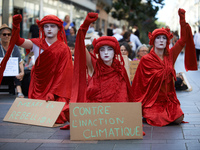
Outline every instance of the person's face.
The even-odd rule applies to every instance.
[[[111,65],[113,60],[114,54],[114,49],[112,47],[108,46],[104,45],[106,46],[102,46],[99,50],[100,56],[104,63],[107,64]]]
[[[70,16],[68,14],[65,18],[65,21],[68,22],[70,21]]]
[[[122,56],[123,55],[127,55],[128,57],[128,52],[123,44],[120,48]]]
[[[2,29],[2,31],[0,35],[1,41],[1,42],[5,43],[9,43],[11,38],[11,31],[8,29]]]
[[[44,32],[46,37],[51,38],[56,37],[59,30],[58,26],[55,24],[44,24]]]
[[[148,48],[146,47],[141,47],[139,51],[138,52],[138,57],[141,58],[145,55],[148,54]]]
[[[74,56],[74,49],[76,48],[72,47],[69,47],[71,52],[72,56]]]
[[[159,35],[155,38],[154,43],[155,48],[159,50],[159,49],[162,50],[166,47],[167,39],[168,38],[164,35]]]
[[[72,27],[70,30],[70,34],[74,34],[74,29]]]

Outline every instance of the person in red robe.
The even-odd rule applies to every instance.
[[[73,84],[74,89],[72,93],[73,93],[71,102],[130,102],[133,98],[131,88],[127,74],[124,65],[123,57],[122,57],[119,44],[115,37],[105,36],[93,40],[94,51],[95,55],[91,54],[85,47],[84,41],[86,32],[88,29],[90,24],[95,21],[98,17],[98,13],[88,13],[88,14],[83,24],[81,25],[77,35],[76,46],[75,44],[74,77],[75,81]],[[87,77],[86,76],[86,69],[87,67],[88,82],[86,82]]]
[[[80,27],[77,34],[75,46],[74,63],[74,67],[72,87],[72,94],[71,98],[70,103],[78,103],[83,102],[81,103],[110,102],[129,102],[133,101],[133,98],[131,86],[124,65],[123,57],[122,57],[119,44],[116,38],[108,36],[103,36],[97,39],[93,40],[94,51],[95,55],[89,53],[85,46],[85,41],[84,43],[85,36],[90,24],[98,19],[98,14],[91,12],[86,17],[83,23]],[[65,126],[60,128],[65,130],[70,128],[70,125]]]
[[[142,102],[142,110],[143,118],[145,118],[147,123],[154,126],[164,126],[173,123],[179,124],[183,121],[184,115],[180,107],[180,103],[177,97],[175,90],[174,84],[174,80],[176,80],[176,74],[174,69],[174,65],[177,58],[179,54],[185,45],[186,43],[185,52],[185,66],[186,70],[197,70],[197,64],[196,60],[194,44],[192,36],[191,28],[185,21],[185,10],[179,9],[178,13],[180,18],[181,33],[181,37],[174,46],[170,50],[169,47],[170,40],[173,36],[169,28],[156,29],[151,33],[149,33],[149,37],[150,41],[149,44],[153,46],[149,54],[142,57],[139,64],[134,78],[132,84],[132,88],[135,102]]]
[[[69,100],[71,96],[72,76],[73,70],[72,59],[69,47],[67,46],[64,31],[63,25],[63,21],[56,16],[52,15],[46,15],[41,21],[37,20],[38,25],[40,30],[40,38],[30,39],[24,39],[19,37],[19,33],[18,31],[16,45],[20,46],[26,49],[30,49],[34,53],[35,59],[35,65],[32,69],[31,74],[31,79],[29,89],[28,98],[54,101],[65,102],[65,105],[63,109],[56,122],[57,123],[61,124],[69,120],[69,116],[67,115],[67,111]],[[13,18],[14,21],[19,19],[21,16],[16,14]],[[19,23],[13,26],[14,30],[15,29],[19,28]]]

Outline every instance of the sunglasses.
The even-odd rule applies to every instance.
[[[11,36],[11,33],[5,33],[1,34],[4,36],[9,35],[7,36]]]

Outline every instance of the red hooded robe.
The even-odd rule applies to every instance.
[[[169,29],[157,29],[150,33],[149,34],[150,41],[149,45],[154,45],[155,38],[159,35],[166,35],[167,39],[166,53],[164,54],[164,58],[162,61],[155,52],[153,47],[150,52],[150,53],[142,57],[139,64],[135,75],[133,81],[132,86],[134,97],[134,102],[142,102],[142,109],[143,117],[146,118],[147,123],[154,126],[164,126],[173,122],[177,119],[183,115],[183,113],[180,107],[180,103],[177,98],[175,89],[174,84],[174,80],[176,80],[176,74],[174,68],[174,64],[179,54],[183,48],[186,42],[187,45],[185,50],[185,62],[186,70],[196,70],[197,66],[194,45],[193,39],[191,37],[191,30],[189,25],[185,23],[181,24],[181,37],[173,47],[169,51],[169,40],[173,37]],[[191,49],[186,48],[188,47]]]
[[[113,37],[104,36],[97,39],[98,40],[94,39],[93,44],[94,48],[94,52],[99,55],[99,47],[106,45],[110,46],[114,49],[115,53],[113,60],[112,66],[107,66],[100,58],[100,56],[97,58],[91,54],[92,61],[94,70],[93,76],[88,78],[88,86],[86,83],[86,58],[84,41],[85,35],[90,23],[96,20],[98,16],[96,13],[89,13],[84,22],[81,26],[78,32],[77,37],[75,49],[74,74],[73,86],[73,90],[72,98],[71,102],[128,102],[133,100],[133,98],[130,83],[125,69],[123,59],[121,55],[120,47],[118,41]]]
[[[40,31],[42,34],[42,39],[31,39],[32,42],[40,48],[41,49],[45,50],[40,54],[39,55],[31,72],[31,81],[30,83],[28,96],[29,98],[46,100],[49,93],[53,95],[56,102],[57,101],[65,102],[65,105],[61,113],[56,122],[57,123],[63,123],[70,120],[69,119],[67,113],[68,103],[69,105],[69,100],[71,96],[72,76],[73,70],[72,59],[69,47],[64,43],[64,39],[66,41],[64,32],[62,24],[62,20],[61,20],[57,17],[53,15],[46,15],[42,20],[37,22],[39,27],[40,27]],[[57,24],[60,29],[57,35],[58,35],[58,40],[51,45],[49,47],[46,42],[43,29],[43,25],[47,23],[50,23]]]

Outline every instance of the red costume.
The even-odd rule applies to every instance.
[[[11,54],[16,42],[18,39],[16,35],[19,33],[20,29],[18,28],[14,28],[12,31],[12,35],[10,41],[8,49],[3,59],[0,64],[0,85],[3,78],[3,74],[6,67],[7,62],[9,59]],[[13,27],[17,24],[18,24],[22,21],[22,17],[20,15],[17,19],[13,19],[13,24],[12,22]]]
[[[176,74],[174,68],[174,64],[179,54],[183,48],[186,42],[187,45],[185,51],[185,64],[186,70],[197,70],[197,61],[196,63],[194,44],[190,27],[185,21],[185,16],[184,18],[185,11],[181,9],[179,10],[181,29],[181,38],[177,42],[173,48],[169,49],[169,43],[171,38],[173,37],[169,29],[157,29],[150,33],[149,34],[150,41],[149,44],[154,46],[154,42],[155,38],[159,35],[165,35],[167,38],[167,45],[165,51],[163,60],[161,60],[155,52],[153,47],[150,52],[150,53],[142,57],[139,64],[133,81],[132,86],[134,97],[134,102],[142,102],[142,108],[143,116],[146,120],[148,124],[156,126],[164,126],[173,122],[177,119],[183,115],[183,113],[180,107],[180,103],[176,95],[173,79],[177,80],[176,79]]]
[[[36,21],[40,29],[40,33],[42,38],[35,39],[31,39],[32,42],[39,47],[39,51],[44,50],[38,57],[36,60],[35,65],[32,69],[31,74],[31,81],[30,83],[28,97],[34,99],[51,100],[58,101],[66,103],[61,113],[56,122],[57,123],[63,123],[69,120],[67,113],[68,103],[69,105],[69,100],[71,96],[72,76],[73,70],[72,59],[69,47],[65,44],[66,40],[63,27],[63,21],[56,16],[52,15],[47,15],[40,21]],[[48,46],[46,42],[43,28],[44,24],[48,24],[48,23],[52,24],[56,24],[59,28],[57,36],[58,40],[49,46]],[[23,44],[23,43],[18,41],[18,45]]]
[[[86,33],[90,24],[91,23],[97,20],[99,14],[95,13],[89,13],[86,18],[84,22],[80,27],[77,34],[75,48],[74,66],[74,70],[72,86],[72,96],[70,101],[71,103],[82,102],[82,103],[87,102],[127,102],[133,100],[132,91],[126,71],[124,67],[124,62],[121,53],[118,41],[113,37],[102,37],[94,40],[93,43],[94,48],[94,52],[99,55],[99,47],[106,45],[110,46],[114,49],[115,53],[113,60],[112,66],[106,66],[99,56],[96,58],[92,53],[91,55],[94,71],[93,76],[88,78],[88,86],[86,79],[86,52],[85,45],[84,41]],[[69,125],[63,127],[60,129],[69,129]]]
[[[74,73],[75,84],[72,85],[76,88],[79,87],[81,88],[78,90],[83,90],[83,93],[78,92],[74,90],[72,97],[72,102],[127,102],[132,101],[133,98],[129,81],[126,71],[124,67],[124,62],[121,53],[119,44],[117,40],[113,37],[104,36],[97,39],[98,40],[94,39],[93,44],[94,48],[94,52],[99,56],[97,58],[91,54],[91,57],[94,70],[93,76],[88,78],[88,87],[86,81],[86,67],[86,60],[85,47],[84,42],[85,34],[91,22],[95,21],[95,17],[97,20],[98,14],[94,13],[89,13],[84,22],[81,26],[79,30],[77,35],[77,39],[75,49],[75,60],[74,64],[75,68]],[[105,45],[107,45],[113,48],[115,52],[115,55],[111,66],[106,65],[102,60],[99,55],[99,48]],[[82,72],[84,76],[79,76],[83,78],[78,83],[78,74]],[[81,97],[75,97],[76,92]],[[83,89],[86,89],[87,87],[87,91]]]

